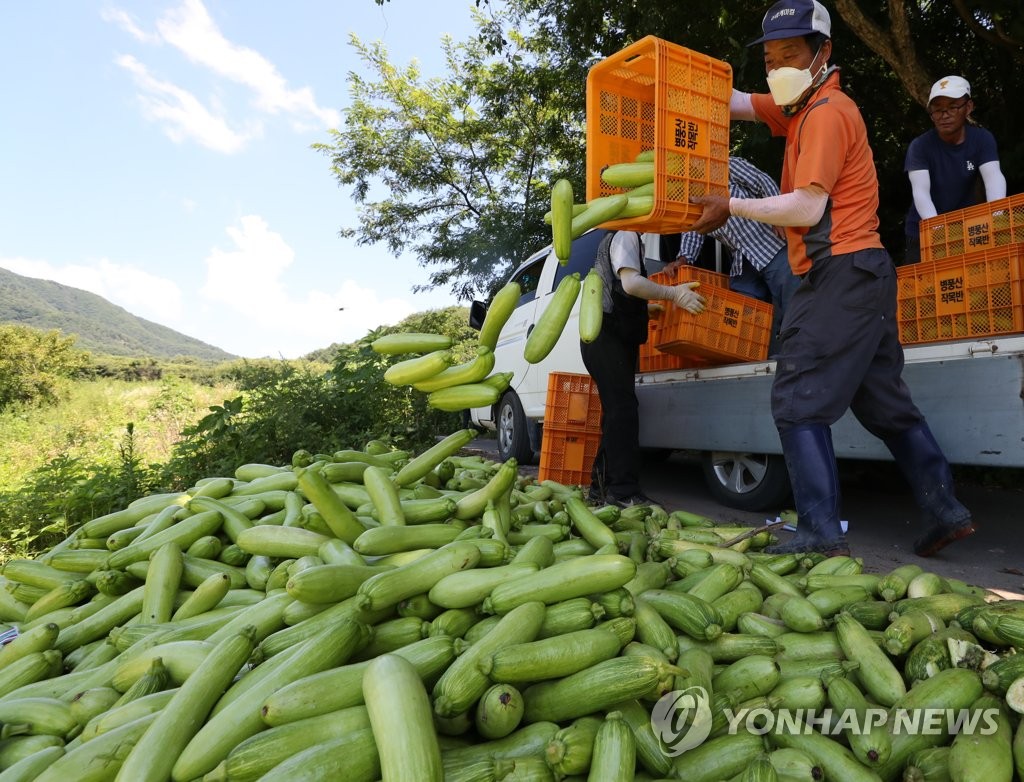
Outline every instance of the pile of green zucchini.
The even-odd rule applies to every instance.
[[[377,443],[330,454],[297,454],[292,465],[241,464],[232,476],[210,476],[184,492],[141,497],[124,509],[92,520],[36,560],[8,560],[0,576],[0,629],[15,637],[0,649],[0,782],[297,780],[489,782],[493,780],[838,780],[1012,780],[1023,773],[1024,605],[908,564],[886,574],[865,573],[857,558],[761,554],[771,536],[652,506],[621,509],[586,505],[578,488],[521,477],[514,461],[499,463],[462,451],[476,433],[463,429],[417,456]],[[730,730],[730,714],[830,709],[838,714],[883,708],[891,718],[862,733],[836,728],[799,731]],[[707,739],[676,755],[650,717],[663,694],[699,687],[708,695]],[[988,731],[950,735],[944,720],[931,733],[894,730],[900,708],[996,713]],[[672,727],[678,733],[695,727],[695,715],[683,713]]]

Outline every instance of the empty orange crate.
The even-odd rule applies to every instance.
[[[970,253],[1024,243],[1024,193],[946,213],[921,221],[919,230],[922,261],[935,261]]]
[[[553,372],[549,374],[544,421],[545,431],[549,425],[565,429],[583,429],[600,431],[601,413],[601,406],[596,383],[588,374],[563,373]]]
[[[733,75],[729,64],[649,35],[591,67],[587,79],[586,113],[587,121],[587,200],[627,191],[605,185],[600,178],[602,168],[612,164],[633,162],[640,152],[654,150],[655,178],[654,207],[648,215],[605,222],[604,228],[675,234],[691,226],[701,214],[703,207],[689,203],[690,197],[711,194],[728,195],[729,111]]]
[[[591,471],[601,439],[600,431],[566,429],[552,426],[546,423],[543,428],[542,447],[537,480],[553,480],[566,485],[590,485]]]
[[[898,285],[897,299],[900,339],[903,344],[923,343],[954,339],[977,338],[1024,331],[1024,313],[1022,309],[1022,285],[1024,261],[1024,246],[1017,245],[961,255],[951,258],[902,266],[897,269]]]
[[[705,366],[709,363],[701,358],[689,356],[679,356],[664,352],[655,347],[667,315],[663,313],[656,317],[652,316],[649,321],[647,342],[640,346],[639,359],[639,372],[644,373],[675,370]]]
[[[660,331],[655,347],[663,351],[683,356],[703,359],[719,364],[766,360],[773,313],[772,304],[717,286],[702,285],[700,291],[707,301],[705,312],[695,315],[674,307],[668,311],[665,326]]]
[[[728,288],[729,282],[729,275],[687,264],[675,267],[669,271],[663,271],[650,274],[649,278],[654,282],[665,285],[673,285],[685,282],[699,282],[704,285]]]

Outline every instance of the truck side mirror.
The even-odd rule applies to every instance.
[[[482,326],[487,313],[487,305],[483,302],[475,300],[471,304],[469,312],[469,326],[474,329],[479,331]]]

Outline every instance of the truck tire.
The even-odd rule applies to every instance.
[[[498,448],[498,454],[501,461],[505,461],[510,458],[515,458],[519,464],[528,464],[532,462],[534,454],[530,444],[527,420],[521,404],[516,394],[512,391],[507,391],[498,404],[496,420],[496,428]]]
[[[781,456],[765,454],[724,452],[703,452],[702,464],[705,481],[711,493],[717,501],[729,507],[750,511],[766,510],[776,512],[782,509],[791,492],[789,478],[785,463]]]

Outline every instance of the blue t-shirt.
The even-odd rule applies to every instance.
[[[961,209],[985,202],[984,187],[978,168],[983,164],[998,160],[997,146],[994,136],[986,129],[967,124],[964,142],[953,145],[944,142],[934,128],[915,138],[908,147],[905,164],[905,171],[925,170],[929,172],[931,185],[930,194],[938,214]],[[920,216],[912,200],[906,219],[906,235],[917,236],[919,229]]]

